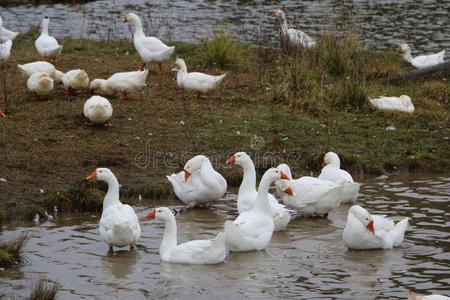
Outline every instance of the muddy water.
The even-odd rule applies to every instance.
[[[53,223],[47,222],[39,226],[19,228],[3,232],[1,239],[13,237],[24,229],[31,236],[23,252],[28,262],[17,270],[0,272],[0,291],[9,298],[22,297],[28,293],[30,285],[40,274],[58,282],[62,285],[57,299],[149,299],[154,298],[207,299],[284,298],[308,299],[317,298],[361,299],[405,299],[405,290],[410,289],[426,293],[432,292],[450,295],[450,244],[449,211],[450,191],[450,177],[420,177],[382,177],[366,180],[359,202],[373,212],[393,216],[407,216],[412,218],[412,226],[407,232],[405,241],[400,248],[389,251],[347,251],[341,239],[342,230],[345,224],[348,206],[343,206],[331,213],[328,220],[295,218],[285,232],[275,234],[269,248],[265,251],[238,254],[233,252],[224,264],[213,266],[195,266],[160,263],[158,249],[163,230],[161,224],[154,220],[142,222],[143,236],[136,251],[108,254],[106,245],[101,242],[97,233],[98,215],[83,214],[73,215],[58,215]],[[210,238],[222,229],[225,220],[236,218],[234,196],[230,196],[209,209],[195,209],[177,216],[180,242],[198,238]],[[143,206],[136,209],[142,217],[146,210]]]
[[[148,32],[168,40],[187,41],[197,41],[213,36],[215,32],[224,30],[238,36],[241,40],[254,42],[260,40],[277,42],[278,27],[269,15],[271,10],[284,6],[290,23],[315,37],[324,32],[340,33],[348,26],[350,14],[353,29],[357,29],[368,44],[377,49],[392,48],[393,44],[403,41],[408,41],[414,50],[421,52],[436,51],[450,48],[450,17],[450,1],[440,0],[417,1],[413,0],[341,1],[328,0],[318,1],[299,1],[295,0],[275,1],[230,1],[218,0],[174,1],[156,0],[152,1],[134,0],[99,0],[79,5],[65,4],[9,7],[2,9],[1,13],[8,28],[24,32],[32,25],[37,25],[45,14],[51,17],[51,31],[54,35],[101,39],[130,37],[130,30],[122,22],[124,15],[131,11],[137,12],[144,18]]]

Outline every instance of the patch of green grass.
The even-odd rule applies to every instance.
[[[199,59],[203,64],[209,67],[224,68],[237,68],[243,63],[245,59],[245,55],[246,47],[245,45],[236,41],[228,35],[224,34],[219,34],[213,39],[205,42],[200,46]]]
[[[20,264],[22,259],[21,254],[22,249],[28,237],[26,233],[22,233],[18,238],[0,244],[0,268],[6,268],[10,266]]]
[[[58,291],[58,284],[45,279],[44,277],[40,277],[36,283],[33,287],[29,297],[26,299],[31,300],[52,300],[56,299],[56,295]]]

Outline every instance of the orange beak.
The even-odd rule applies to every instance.
[[[4,112],[0,110],[0,117],[6,117],[6,116]]]
[[[96,171],[93,171],[87,178],[86,176],[86,180],[95,179],[97,179],[97,175]]]
[[[293,196],[293,192],[291,188],[292,187],[289,187],[285,189],[284,192],[285,193],[291,196]]]
[[[226,162],[228,164],[234,164],[236,161],[236,157],[237,156],[234,155],[230,156]]]
[[[373,226],[373,222],[372,220],[369,224],[368,222],[367,229],[373,234],[375,234],[374,225]]]
[[[281,179],[290,180],[289,176],[287,174],[282,171],[281,172]]]
[[[278,14],[274,11],[272,11],[271,14],[272,17],[276,17],[277,15]]]
[[[184,178],[186,183],[187,181],[191,175],[191,173],[185,170],[184,169],[185,175],[184,177],[186,178]]]
[[[125,15],[123,22],[124,23],[128,23],[128,20],[126,16]]]
[[[146,214],[144,218],[155,218],[156,214],[156,211],[154,210],[152,210],[150,211]]]

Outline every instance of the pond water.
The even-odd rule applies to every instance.
[[[343,206],[329,214],[329,219],[295,217],[286,231],[274,234],[271,244],[266,251],[243,253],[231,253],[224,264],[209,266],[175,265],[160,262],[158,250],[163,231],[163,225],[154,220],[141,222],[143,236],[136,251],[108,254],[107,246],[101,242],[97,230],[98,214],[57,215],[54,223],[47,222],[39,226],[14,228],[2,233],[2,240],[14,237],[24,230],[31,236],[24,249],[26,263],[18,269],[0,272],[0,290],[7,299],[17,299],[28,295],[31,284],[41,275],[60,283],[59,299],[209,299],[286,298],[306,299],[321,298],[352,299],[405,299],[408,288],[427,294],[434,292],[450,296],[450,242],[449,216],[450,177],[415,176],[411,177],[391,177],[383,176],[365,181],[359,203],[374,213],[390,215],[397,220],[407,216],[413,218],[402,247],[393,250],[351,251],[347,250],[341,238],[347,215],[348,205]],[[222,229],[225,221],[236,217],[235,198],[231,193],[227,198],[215,204],[209,209],[193,209],[177,216],[180,241],[212,237]],[[139,216],[143,216],[147,210],[143,206],[137,208]]]
[[[339,1],[332,0],[308,1],[287,0],[283,1],[198,0],[194,1],[136,0],[100,0],[82,4],[64,4],[8,7],[1,10],[7,28],[24,32],[32,25],[38,25],[43,16],[51,16],[51,33],[57,36],[69,36],[96,39],[131,38],[130,28],[121,22],[125,14],[134,10],[145,20],[147,32],[167,40],[186,41],[199,41],[213,36],[215,32],[225,31],[237,36],[241,40],[253,42],[276,42],[278,37],[278,25],[270,16],[271,10],[284,6],[290,24],[316,37],[325,32],[340,33],[351,24],[351,29],[357,29],[369,46],[379,49],[391,48],[397,43],[407,41],[412,46],[413,52],[432,52],[450,48],[450,1],[444,0],[417,1],[413,0]]]

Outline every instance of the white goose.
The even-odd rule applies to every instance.
[[[61,72],[57,70],[56,69],[53,64],[50,63],[45,61],[37,61],[32,63],[22,64],[24,65],[18,64],[17,66],[20,71],[24,76],[28,78],[29,77],[33,74],[37,72],[47,73],[46,74],[53,78],[53,80],[57,82],[61,80],[64,73]]]
[[[324,157],[323,164],[324,166],[318,178],[323,180],[327,180],[336,183],[341,184],[344,180],[344,186],[343,197],[342,202],[355,202],[357,199],[359,193],[360,185],[354,181],[351,175],[346,171],[340,168],[340,161],[339,157],[336,153],[332,152],[327,152]]]
[[[256,173],[254,163],[248,154],[244,152],[237,152],[228,159],[226,163],[240,165],[243,169],[243,179],[238,191],[237,206],[239,214],[250,210],[254,207],[257,196],[256,183]],[[287,226],[291,218],[290,212],[285,207],[285,206],[279,203],[272,194],[268,194],[268,198],[272,214],[274,225],[274,231],[280,231],[286,229]]]
[[[313,39],[303,32],[292,28],[288,28],[288,26],[285,13],[281,9],[277,9],[272,12],[272,17],[276,17],[280,20],[281,28],[281,33],[283,37],[288,39],[288,40],[292,45],[307,48],[309,49],[315,47],[316,43]]]
[[[130,248],[134,248],[141,235],[141,231],[137,216],[133,208],[129,205],[121,203],[119,199],[119,184],[116,178],[109,168],[98,168],[85,179],[97,179],[106,182],[108,185],[108,190],[103,202],[103,210],[99,225],[99,232],[103,241],[109,245],[110,251],[113,251],[113,246],[120,247],[130,246]]]
[[[61,54],[63,48],[54,37],[50,36],[48,33],[49,21],[50,23],[49,17],[46,16],[42,22],[42,30],[40,35],[35,42],[35,46],[38,52],[41,56],[51,58],[55,61],[57,57]]]
[[[117,73],[113,75],[107,79],[94,79],[90,84],[90,89],[95,91],[101,93],[109,95],[113,95],[117,93],[121,93],[121,99],[127,99],[129,94],[141,89],[147,85],[146,80],[149,71],[148,69],[140,71],[124,72]]]
[[[11,52],[12,44],[12,40],[7,40],[7,41],[1,44],[0,45],[0,61],[4,61],[3,62],[8,60],[10,56]]]
[[[76,70],[71,70],[67,72],[62,75],[61,80],[63,84],[65,89],[69,91],[77,90],[81,90],[88,89],[89,87],[89,79],[88,75],[85,70],[79,69],[74,69]]]
[[[408,300],[450,300],[450,297],[445,296],[437,294],[429,295],[428,296],[422,295],[417,294],[411,291],[408,291]]]
[[[3,21],[1,17],[0,18],[0,42],[4,42],[9,40],[13,40],[17,37],[19,33],[11,31],[3,27]]]
[[[161,259],[164,262],[186,264],[218,264],[223,262],[227,255],[225,234],[221,231],[213,240],[195,240],[177,245],[177,226],[175,218],[172,212],[166,207],[161,207],[151,210],[146,216],[146,218],[155,218],[164,222],[165,226],[164,234],[159,251]]]
[[[35,73],[34,73],[28,78],[27,83],[27,87],[29,91],[29,92],[33,94],[33,96],[37,95],[38,96],[46,96],[50,94],[53,90],[54,86],[53,80],[50,76],[45,73],[41,72],[37,72]]]
[[[179,199],[189,207],[193,207],[206,204],[209,202],[220,199],[226,193],[227,183],[224,177],[214,169],[209,159],[203,155],[197,155],[189,160],[185,165],[183,171],[166,177],[172,185],[175,193]]]
[[[179,87],[187,90],[197,92],[197,98],[199,98],[201,93],[207,93],[217,88],[225,78],[226,74],[224,74],[217,76],[210,75],[198,72],[190,72],[188,73],[185,61],[181,58],[177,58],[175,62],[176,65],[179,66],[179,69],[174,69],[177,73],[177,83]]]
[[[93,96],[87,100],[84,105],[83,112],[84,110],[84,116],[91,122],[97,124],[105,124],[109,125],[108,121],[109,121],[111,117],[113,112],[113,108],[110,102],[106,98],[99,96]]]
[[[141,68],[142,70],[147,63],[158,63],[160,73],[164,72],[164,67],[163,69],[162,63],[170,58],[175,49],[174,46],[169,47],[156,37],[149,37],[145,36],[140,18],[134,13],[128,13],[124,19],[124,23],[128,22],[135,26],[133,39],[134,45],[142,60],[144,62]]]
[[[277,193],[286,205],[295,209],[302,213],[305,216],[327,216],[329,212],[339,206],[343,198],[344,186],[333,182],[319,179],[314,177],[305,176],[298,179],[282,180],[276,182]],[[290,168],[286,164],[282,164],[277,167],[290,176]]]
[[[372,215],[365,209],[358,205],[354,205],[349,209],[347,222],[343,232],[343,240],[348,248],[361,250],[366,249],[391,249],[400,245],[403,241],[405,232],[408,227],[409,218],[406,218],[394,225],[394,222],[384,216]]]
[[[228,246],[230,251],[239,252],[244,252],[258,250],[264,250],[268,245],[272,237],[274,229],[274,225],[268,197],[269,188],[272,183],[278,180],[288,178],[286,174],[281,170],[277,168],[272,168],[267,170],[261,179],[255,204],[251,210],[242,213],[233,221],[226,221],[225,226],[225,232]]]
[[[371,99],[369,97],[369,102],[375,107],[380,110],[399,111],[403,112],[412,113],[416,110],[415,109],[410,97],[405,95],[401,95],[400,97],[388,97],[382,96],[377,98]]]
[[[414,58],[412,57],[411,50],[408,44],[403,44],[396,50],[401,53],[402,53],[403,58],[408,62],[412,64],[415,67],[419,69],[428,67],[436,65],[444,62],[445,50],[443,50],[440,52],[435,54],[427,55],[421,55]]]

